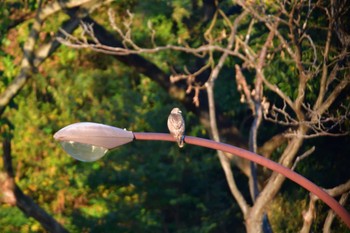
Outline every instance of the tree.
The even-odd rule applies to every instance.
[[[346,94],[349,87],[349,42],[345,16],[349,9],[346,3],[337,1],[309,3],[301,1],[284,1],[260,3],[253,1],[222,2],[210,1],[194,1],[172,2],[170,7],[163,9],[167,2],[125,3],[130,10],[125,12],[125,8],[111,8],[108,12],[108,17],[113,33],[106,30],[108,23],[97,23],[89,13],[89,9],[102,9],[88,1],[78,9],[69,9],[82,3],[67,2],[70,29],[63,28],[58,36],[59,42],[71,47],[88,49],[109,54],[127,66],[149,77],[174,98],[182,102],[188,111],[194,112],[213,139],[245,147],[243,133],[249,133],[247,147],[251,150],[267,157],[271,157],[285,166],[295,169],[300,160],[314,153],[311,139],[321,136],[343,136],[348,134],[349,100]],[[264,170],[230,155],[218,152],[218,156],[224,172],[231,193],[241,209],[247,232],[259,232],[266,212],[270,212],[269,219],[274,211],[268,208],[269,204],[276,199],[285,181],[284,177]],[[31,51],[28,56],[24,56],[20,73],[5,89],[0,98],[2,112],[23,86],[26,80],[31,76],[30,72],[40,64],[42,55],[34,55],[35,43],[29,39],[24,51]],[[251,198],[247,197],[237,183],[230,163],[234,163],[249,179]],[[311,226],[316,198],[311,196],[309,207],[304,216],[304,225],[298,227],[306,233]],[[45,9],[62,9],[60,5],[56,4],[57,8],[48,6],[42,10],[38,8],[38,19],[32,29],[32,38],[37,37],[41,29],[37,28],[45,21]],[[349,181],[329,192],[335,196],[343,195],[343,202],[349,189]],[[228,80],[236,78],[238,93],[227,87]],[[81,33],[71,34],[76,27],[78,20],[82,21]],[[239,130],[238,123],[248,116],[249,128],[245,123]],[[239,100],[246,104],[248,111],[242,107],[233,107],[232,103],[238,104]],[[328,217],[324,229],[330,228]],[[51,45],[59,46],[53,39]],[[160,7],[164,15],[159,15]],[[332,183],[333,187],[342,183]],[[343,177],[343,182],[350,178]],[[150,18],[143,21],[141,17]]]

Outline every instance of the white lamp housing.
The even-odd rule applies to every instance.
[[[88,162],[96,161],[105,155],[109,150],[130,142],[134,140],[134,136],[132,132],[122,129],[102,124],[87,122],[82,122],[69,125],[63,128],[54,134],[55,140],[59,141],[63,147],[64,150],[73,157],[78,160]]]

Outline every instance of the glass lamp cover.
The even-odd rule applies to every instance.
[[[83,161],[91,162],[99,159],[107,153],[109,149],[113,149],[122,145],[130,142],[134,140],[134,134],[130,131],[129,131],[115,127],[97,123],[89,122],[81,122],[69,125],[63,128],[54,134],[53,137],[62,144],[64,150],[69,154],[76,159]]]
[[[60,143],[65,151],[69,154],[74,158],[81,161],[86,162],[92,162],[97,160],[104,156],[108,151],[106,148],[77,142],[71,141],[60,141]]]

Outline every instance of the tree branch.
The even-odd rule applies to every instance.
[[[327,14],[329,19],[327,35],[326,44],[324,50],[323,56],[324,58],[323,60],[322,73],[320,85],[320,88],[318,96],[314,106],[314,109],[318,109],[321,104],[323,101],[325,95],[326,89],[328,72],[328,68],[327,64],[331,42],[332,34],[332,28],[334,23],[334,19],[332,13],[334,9],[330,9],[332,10]],[[334,7],[332,3],[330,4],[331,8],[333,8]]]
[[[207,92],[208,98],[209,107],[210,125],[211,130],[214,141],[220,142],[220,138],[217,125],[215,106],[214,93],[214,87],[215,81],[218,77],[220,71],[225,61],[228,56],[228,53],[223,53],[220,58],[218,63],[212,71],[209,79],[205,84]],[[221,151],[217,151],[220,162],[225,174],[226,179],[228,183],[231,193],[236,200],[244,216],[246,217],[249,211],[249,207],[246,201],[236,185],[229,158]],[[234,23],[231,27],[231,32],[229,42],[226,48],[227,50],[231,49],[234,43],[234,40],[238,23],[240,22],[242,18],[246,16],[247,12],[243,12],[239,17],[237,17]]]
[[[331,229],[330,229],[335,216],[335,214],[333,210],[329,210],[328,213],[328,214],[324,223],[323,229],[323,233],[331,233]],[[342,194],[340,199],[339,202],[341,205],[345,205],[346,202],[350,194],[350,192],[347,192]]]
[[[319,198],[313,194],[310,194],[310,198],[309,207],[307,211],[303,211],[303,216],[304,220],[302,229],[301,229],[300,233],[308,233],[310,230],[313,219],[315,216],[315,204],[318,199],[319,201]],[[350,193],[350,180],[345,183],[331,189],[325,189],[325,190],[330,196],[334,197],[342,195],[341,196],[340,201],[339,201],[341,205],[344,205]],[[332,222],[334,218],[334,211],[330,210],[329,209],[326,219],[324,223],[323,230],[324,233],[329,233]]]
[[[249,216],[249,218],[252,221],[248,223],[248,232],[254,232],[257,226],[261,226],[263,214],[265,211],[266,204],[270,202],[275,196],[280,189],[282,185],[285,180],[285,177],[276,173],[272,173],[272,174],[268,180],[268,182],[264,188],[260,193],[254,205],[251,209]],[[279,163],[281,163],[283,166],[290,167],[293,159],[302,145],[303,139],[298,138],[294,138],[289,141],[287,146],[281,156]],[[301,133],[305,133],[305,129],[300,128]]]
[[[3,161],[5,169],[6,175],[2,175],[0,181],[1,192],[5,198],[1,201],[5,201],[11,205],[16,205],[20,209],[26,214],[31,217],[37,220],[47,231],[55,233],[69,233],[65,228],[43,209],[34,202],[31,198],[24,194],[14,181],[14,173],[12,165],[11,146],[11,141],[7,138],[3,138],[3,144],[2,142],[3,150]]]
[[[263,144],[258,150],[258,154],[260,154],[267,158],[270,158],[271,154],[279,147],[284,143],[285,143],[287,139],[284,135],[284,133],[280,133],[275,135]]]
[[[307,157],[312,154],[315,150],[315,146],[312,147],[306,151],[301,155],[297,157],[292,167],[291,166],[291,170],[294,170],[299,162]]]
[[[53,40],[48,44],[42,46],[35,50],[35,46],[43,21],[50,16],[60,10],[64,7],[75,7],[81,4],[91,1],[91,0],[81,0],[77,1],[73,1],[62,3],[56,2],[50,5],[43,9],[38,11],[36,18],[36,20],[30,33],[30,35],[24,46],[24,55],[21,62],[21,66],[19,74],[14,79],[7,87],[4,92],[0,94],[0,115],[2,114],[6,107],[9,103],[19,92],[25,84],[30,77],[32,71],[37,69],[38,66],[58,48],[61,45],[54,40]],[[70,20],[62,26],[66,31],[71,32],[78,26],[78,21],[76,18]]]
[[[246,217],[248,213],[249,209],[249,207],[246,201],[241,193],[237,187],[236,184],[232,170],[230,161],[226,155],[221,151],[217,151],[221,166],[222,166],[228,185],[230,189],[231,193],[237,202],[244,216]],[[220,139],[216,122],[215,109],[214,95],[213,90],[213,85],[208,85],[208,81],[207,83],[207,90],[209,105],[210,120],[211,130],[213,137],[214,141],[220,142]]]
[[[333,103],[339,95],[346,87],[350,85],[350,75],[347,75],[341,80],[328,97],[320,106],[317,110],[318,115],[322,115]]]
[[[310,231],[312,222],[315,215],[315,205],[317,198],[315,195],[311,194],[310,193],[310,198],[308,210],[307,211],[303,211],[302,216],[303,214],[303,224],[302,228],[299,233],[309,233]]]

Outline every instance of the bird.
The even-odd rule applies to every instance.
[[[185,124],[184,119],[183,119],[181,110],[178,108],[173,108],[169,115],[167,123],[170,133],[176,140],[179,147],[182,148],[184,145],[184,140]]]

